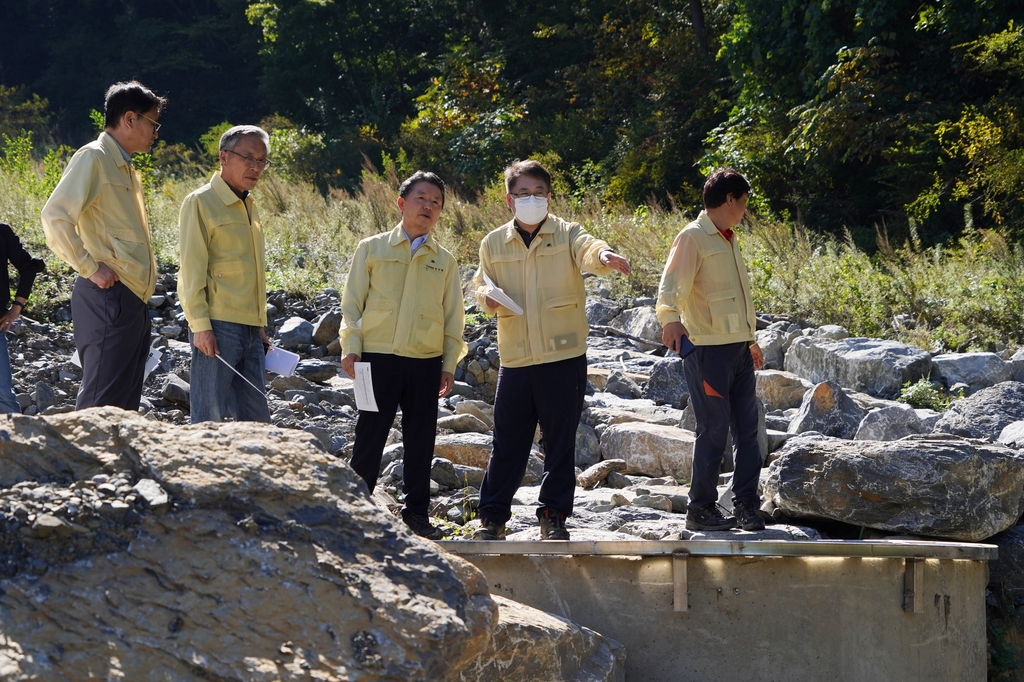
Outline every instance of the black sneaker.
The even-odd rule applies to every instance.
[[[445,534],[441,529],[436,527],[431,524],[428,516],[420,514],[412,514],[403,518],[407,526],[416,534],[422,537],[433,540],[441,539]]]
[[[566,516],[558,512],[545,507],[538,509],[537,514],[539,519],[541,540],[570,540],[570,535],[568,531],[565,527]]]
[[[503,541],[506,537],[506,529],[505,524],[481,518],[482,526],[470,536],[470,540]]]
[[[711,503],[702,507],[688,509],[685,527],[689,530],[720,531],[731,530],[736,524],[736,518],[731,516],[727,517],[723,515],[717,503]]]
[[[758,513],[758,507],[756,503],[752,501],[738,501],[734,503],[734,512],[738,523],[743,530],[748,531],[757,531],[766,529],[764,521]]]

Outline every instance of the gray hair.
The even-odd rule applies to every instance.
[[[224,132],[221,137],[219,143],[219,151],[232,151],[240,140],[244,137],[249,136],[257,136],[262,140],[267,150],[268,155],[270,152],[270,138],[267,132],[258,126],[250,125],[239,125],[231,128]]]

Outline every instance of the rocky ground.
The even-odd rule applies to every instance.
[[[768,363],[756,376],[762,412],[760,439],[766,464],[762,474],[763,512],[774,522],[762,533],[706,534],[737,539],[745,536],[786,539],[894,536],[1017,543],[1016,524],[1024,508],[1024,352],[944,354],[886,340],[853,338],[839,326],[814,327],[783,316],[761,316],[757,336]],[[588,345],[589,381],[586,407],[577,435],[578,486],[573,516],[568,525],[574,539],[687,538],[699,536],[684,529],[684,516],[694,434],[680,359],[665,355],[651,299],[613,301],[599,280],[591,279],[587,313],[593,329]],[[338,355],[339,292],[328,289],[309,302],[278,291],[268,295],[270,334],[276,344],[298,352],[302,358],[294,377],[268,376],[272,421],[276,426],[306,431],[329,457],[349,458],[356,413],[351,382],[341,373]],[[469,354],[458,366],[456,391],[441,401],[432,480],[433,513],[455,538],[472,530],[480,484],[490,451],[492,404],[499,362],[494,326],[467,301]],[[16,392],[24,413],[49,415],[72,410],[81,372],[70,360],[74,345],[66,305],[46,321],[22,320],[9,337]],[[121,479],[99,476],[61,491],[59,516],[69,523],[49,530],[47,516],[55,510],[34,507],[33,498],[52,499],[28,486],[8,488],[0,493],[0,517],[9,524],[21,524],[28,538],[95,529],[113,549],[125,542],[116,530],[105,532],[103,508],[119,516],[120,526],[130,525],[143,504],[144,493]],[[155,345],[163,352],[159,365],[147,380],[141,413],[148,419],[180,425],[188,422],[189,349],[186,323],[176,298],[174,274],[164,274],[150,303]],[[509,539],[536,539],[535,505],[544,454],[539,432],[525,481],[515,500]],[[992,612],[1013,622],[1024,599],[1024,574],[1015,563],[1016,551],[992,566],[1000,581],[991,595]],[[944,414],[894,401],[903,386],[924,378],[965,395]],[[392,510],[398,508],[402,475],[400,414],[384,455],[376,502]],[[728,465],[721,478],[721,504],[731,507]],[[15,553],[4,552],[6,562],[19,561]]]

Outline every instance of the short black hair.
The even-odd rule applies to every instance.
[[[505,184],[507,193],[511,193],[511,188],[520,177],[527,176],[539,179],[545,182],[550,193],[552,183],[551,176],[548,170],[540,163],[534,160],[529,159],[524,161],[518,160],[512,162],[504,171]]]
[[[703,202],[705,208],[717,208],[725,203],[729,195],[740,198],[751,193],[751,185],[742,174],[730,168],[722,168],[714,170],[707,179],[703,188]]]
[[[105,93],[105,106],[104,123],[107,128],[115,129],[126,112],[130,111],[139,114],[144,114],[154,109],[162,113],[167,103],[167,99],[156,95],[149,89],[137,81],[129,81],[116,83],[110,86]]]
[[[404,199],[411,192],[414,185],[420,182],[426,182],[435,186],[441,191],[442,199],[442,207],[444,206],[446,186],[442,179],[433,172],[417,171],[402,182],[398,189],[399,196]]]

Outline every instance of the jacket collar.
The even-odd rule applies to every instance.
[[[403,224],[401,221],[389,234],[388,242],[391,247],[397,246],[403,241],[409,241],[404,231]],[[427,235],[426,239],[420,247],[429,247],[432,252],[437,252],[436,243],[433,236],[433,228]]]
[[[230,205],[237,202],[245,203],[222,178],[219,171],[215,171],[210,180],[210,184],[217,195],[225,205]]]
[[[111,158],[118,167],[122,167],[129,166],[129,162],[125,158],[121,148],[113,137],[104,131],[100,133],[98,140],[103,149]]]
[[[541,234],[549,234],[555,232],[556,224],[553,216],[549,213],[534,235]],[[515,240],[521,240],[517,231],[515,218],[503,226],[505,230],[505,243]]]

